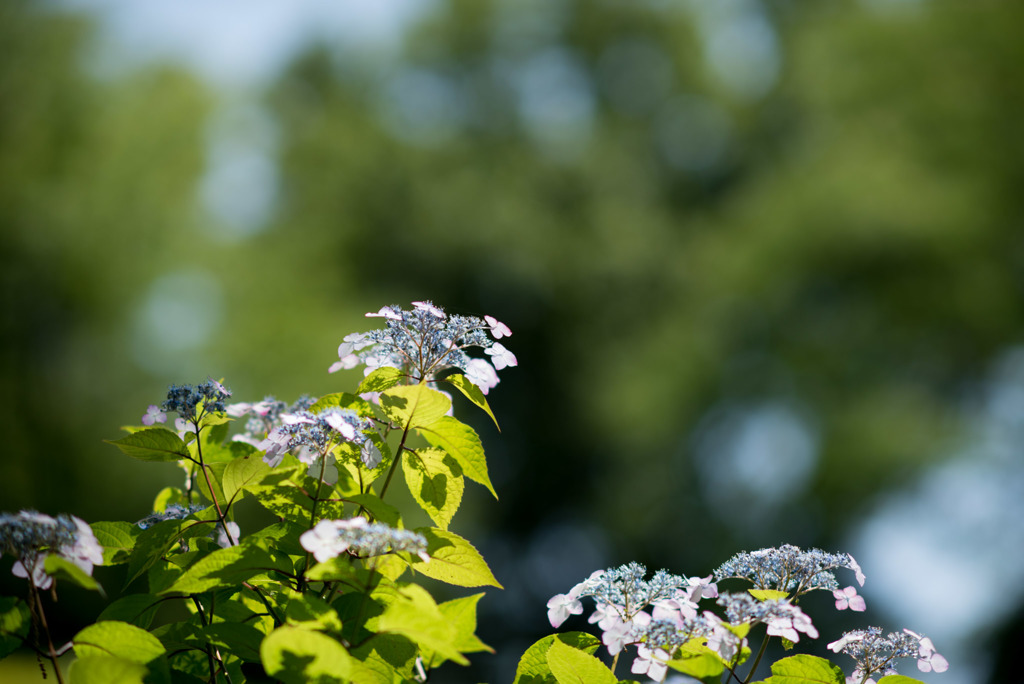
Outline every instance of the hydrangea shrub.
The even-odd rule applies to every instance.
[[[346,335],[328,372],[364,366],[364,378],[354,390],[285,403],[273,397],[233,404],[231,391],[220,381],[171,386],[163,403],[150,405],[138,424],[110,442],[131,458],[179,464],[185,483],[157,492],[152,510],[136,521],[93,522],[29,511],[0,515],[0,555],[12,559],[11,572],[27,581],[24,596],[0,597],[0,658],[23,646],[34,650],[62,684],[67,676],[74,684],[226,682],[352,682],[360,684],[424,682],[445,663],[467,664],[469,654],[493,650],[476,636],[476,607],[483,592],[438,603],[418,576],[461,587],[502,587],[471,542],[448,530],[469,479],[494,493],[479,435],[453,413],[453,393],[459,393],[498,423],[485,398],[499,383],[498,372],[518,363],[502,342],[512,331],[495,318],[451,315],[429,302],[414,302],[410,310],[388,305],[366,316],[382,320],[383,328]],[[576,631],[543,638],[524,653],[515,676],[516,683],[620,682],[614,672],[622,653],[632,655],[631,674],[662,682],[674,670],[701,681],[750,682],[771,637],[791,645],[820,635],[797,603],[807,591],[832,591],[839,610],[864,611],[865,603],[853,586],[840,587],[835,570],[851,570],[862,586],[864,575],[851,556],[786,546],[738,555],[704,578],[659,573],[645,580],[646,570],[636,563],[597,572],[547,604],[552,626],[584,612],[583,599],[594,602],[591,617],[602,637]],[[889,633],[872,626],[844,634],[828,647],[855,659],[850,677],[826,660],[798,654],[772,664],[772,684],[917,681],[892,677],[897,659],[915,657],[921,670],[942,672],[948,665],[927,638],[908,630]],[[55,644],[46,617],[63,585],[103,592],[91,573],[100,565],[125,565],[127,590],[66,644]],[[397,473],[434,525],[408,529],[401,511],[385,499]],[[242,530],[235,520],[239,505],[265,508],[273,522],[258,530]],[[719,593],[718,582],[739,577],[754,584],[746,593]],[[65,676],[57,657],[73,648],[75,660]],[[765,631],[755,656],[749,638],[761,626]],[[612,660],[610,667],[592,654],[603,644]]]

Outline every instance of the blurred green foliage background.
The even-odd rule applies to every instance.
[[[261,89],[220,89],[180,65],[143,63],[102,74],[87,61],[102,37],[90,14],[12,0],[0,5],[0,321],[0,414],[5,442],[0,468],[1,508],[73,513],[89,520],[140,519],[160,487],[180,479],[175,469],[132,462],[102,442],[162,399],[167,384],[224,377],[240,401],[351,389],[359,375],[328,376],[341,336],[375,326],[361,315],[384,304],[430,299],[451,311],[499,317],[515,331],[508,345],[521,361],[490,396],[503,433],[478,420],[501,502],[474,491],[452,528],[477,542],[507,589],[481,602],[481,637],[500,651],[444,681],[507,681],[523,648],[547,631],[543,603],[598,567],[634,560],[688,574],[705,573],[736,551],[789,542],[844,551],[863,520],[969,444],[992,368],[1022,340],[1024,269],[1024,4],[1012,1],[527,2],[467,0],[435,3],[396,50],[373,52],[325,42],[311,45]],[[957,636],[984,649],[971,666],[935,682],[1007,681],[997,635],[1017,628],[1006,606]],[[97,599],[66,600],[68,634],[96,614]],[[884,619],[886,599],[868,595],[874,624]],[[951,625],[907,624],[929,634]],[[21,590],[5,573],[3,591]]]

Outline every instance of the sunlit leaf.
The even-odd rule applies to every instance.
[[[502,588],[479,552],[465,539],[454,533],[433,528],[418,528],[414,531],[421,533],[427,538],[430,562],[423,562],[414,556],[412,566],[415,571],[432,578],[454,585],[468,587],[491,586]]]
[[[422,426],[417,429],[431,445],[443,449],[455,459],[462,469],[465,476],[485,486],[497,500],[497,495],[490,481],[484,451],[478,435],[472,428],[449,416],[444,416],[427,426]]]
[[[418,427],[432,424],[445,415],[451,407],[451,400],[444,394],[421,383],[416,385],[405,385],[393,387],[380,395],[380,408],[390,420],[404,427]]]
[[[547,653],[547,663],[558,684],[618,684],[618,680],[609,668],[597,658],[584,652],[571,647],[556,639],[552,643]]]
[[[474,404],[486,412],[500,432],[500,426],[489,405],[484,394],[481,389],[462,374],[454,374],[444,377],[443,381],[452,385]]]
[[[85,628],[76,634],[72,640],[76,655],[80,658],[95,656],[114,656],[139,664],[145,664],[165,653],[165,648],[159,639],[145,630],[125,622],[113,621],[99,621]]]
[[[116,446],[124,453],[134,458],[145,461],[170,462],[175,462],[189,455],[188,447],[175,432],[162,428],[149,428],[131,434],[116,440],[105,440]]]
[[[402,467],[409,490],[414,498],[440,529],[447,529],[462,500],[464,488],[464,481],[461,468],[452,456],[440,448],[424,448],[408,452],[403,456]]]
[[[355,661],[337,640],[321,632],[290,626],[284,626],[275,630],[263,640],[260,649],[261,661],[268,675],[289,684],[306,684],[313,681],[320,684],[348,682]]]
[[[122,521],[99,521],[91,524],[91,528],[98,542],[103,548],[103,566],[116,565],[128,562],[136,541],[143,531],[136,525]]]

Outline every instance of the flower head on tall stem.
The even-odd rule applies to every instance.
[[[802,550],[798,547],[786,544],[779,547],[739,553],[715,570],[714,577],[717,581],[730,578],[742,578],[752,582],[757,589],[769,589],[790,593],[792,599],[814,590],[837,591],[840,587],[833,570],[845,567],[854,571],[859,584],[863,585],[864,576],[853,557],[844,553],[830,553],[817,549]]]
[[[329,367],[329,372],[365,365],[367,374],[380,367],[400,368],[414,383],[438,381],[445,371],[452,369],[460,371],[485,394],[498,383],[497,370],[518,365],[514,354],[496,341],[512,334],[508,326],[489,316],[483,318],[446,314],[443,309],[427,301],[417,301],[411,310],[404,310],[397,305],[382,307],[379,311],[366,314],[367,318],[383,318],[386,328],[347,335],[338,349],[339,360]],[[464,351],[473,347],[482,348],[490,360],[471,357]]]
[[[173,385],[169,387],[166,400],[160,406],[161,411],[165,414],[172,411],[177,413],[180,421],[191,425],[195,428],[207,414],[222,413],[226,410],[225,400],[231,396],[231,392],[221,383],[215,380],[210,379],[198,385]],[[164,422],[154,416],[153,420]]]
[[[340,520],[321,520],[314,526],[300,536],[300,544],[320,563],[347,552],[362,557],[376,556],[397,551],[413,553],[426,563],[430,560],[427,550],[427,539],[421,534],[407,530],[393,528],[383,523],[375,522],[368,522],[366,518],[361,516],[350,519]]]
[[[294,453],[300,462],[311,465],[327,458],[334,448],[343,442],[350,442],[360,446],[360,458],[369,468],[371,462],[380,463],[380,451],[366,446],[367,442],[372,443],[368,434],[374,429],[374,422],[357,414],[354,410],[330,407],[316,413],[305,409],[279,416],[281,424],[271,430],[265,439],[257,444],[257,448],[265,452],[264,461],[273,467],[277,466],[288,452]]]
[[[880,627],[869,627],[865,629],[847,632],[839,639],[827,645],[834,653],[844,653],[853,658],[856,664],[853,674],[847,678],[847,682],[858,684],[867,677],[897,674],[895,661],[906,658],[916,658],[918,667],[923,672],[944,672],[949,667],[946,659],[937,653],[930,639],[906,629],[899,632],[884,633]]]
[[[602,640],[611,655],[617,655],[629,644],[642,644],[644,649],[634,663],[635,672],[642,672],[655,679],[664,678],[664,663],[679,646],[691,638],[710,634],[711,627],[705,618],[698,616],[697,601],[704,595],[717,595],[717,589],[709,578],[690,578],[659,571],[646,580],[646,567],[636,563],[630,563],[619,567],[596,571],[565,594],[555,595],[548,603],[548,616],[552,626],[558,627],[571,615],[583,613],[582,598],[592,597],[596,606],[587,620],[602,630]]]
[[[88,575],[92,575],[93,567],[103,563],[103,551],[89,525],[75,516],[59,515],[55,518],[32,510],[24,510],[14,514],[0,514],[0,555],[7,554],[17,558],[11,572],[16,576],[29,579],[35,587],[45,590],[52,586],[54,578],[45,572],[45,560],[48,555],[57,555],[70,561]]]

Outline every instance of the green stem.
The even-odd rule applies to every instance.
[[[366,603],[369,596],[379,579],[375,583],[374,578],[375,557],[367,559],[367,570],[369,574],[370,581],[361,593],[361,598],[357,612],[355,625],[359,626],[363,624],[362,618]]]
[[[312,501],[310,520],[309,526],[311,530],[315,526],[316,520],[316,513],[324,481],[326,465],[326,450],[320,457],[321,466],[316,491]],[[306,587],[305,572],[309,570],[311,554],[307,551],[305,555],[303,574],[299,578],[299,583],[300,591]]]
[[[282,621],[280,617],[276,612],[265,595],[260,588],[247,582],[243,582],[242,585],[246,588],[254,592],[265,606],[275,622],[275,627],[278,627],[282,625]]]
[[[210,684],[216,684],[217,672],[213,647],[211,644],[207,644],[206,651],[210,673]],[[191,597],[199,615],[202,626],[207,626],[206,618],[201,603],[196,596]]]
[[[399,444],[384,484],[381,491],[380,497],[382,501],[389,486],[395,471],[401,459],[405,443],[408,436],[411,424],[411,420],[405,427]]]
[[[764,654],[765,653],[770,636],[766,634],[763,640],[755,660],[750,671],[748,673],[747,677],[743,680],[743,684],[747,684],[751,681]]]
[[[222,528],[231,546],[234,546],[238,544],[227,527],[225,515],[221,508],[215,492],[212,486],[212,482],[204,462],[201,447],[200,430],[198,418],[194,423],[196,430],[196,440],[197,454],[200,468],[204,475],[210,495],[216,510]]]
[[[63,676],[59,664],[55,648],[54,648],[51,635],[38,589],[33,582],[33,568],[26,568],[28,571],[28,577],[30,597],[34,604],[35,611],[39,617],[39,621],[46,639],[47,645],[47,654],[53,666],[57,680],[59,684],[64,684]],[[42,558],[37,557],[37,562]]]

